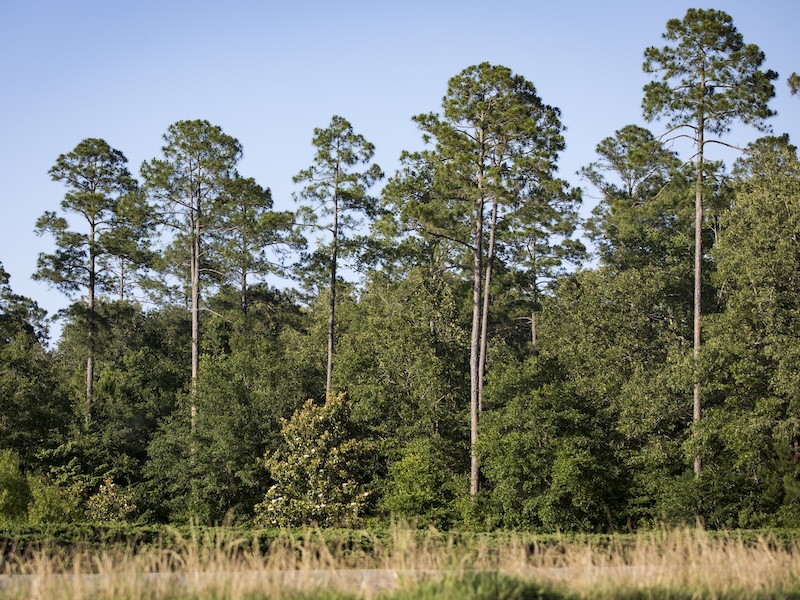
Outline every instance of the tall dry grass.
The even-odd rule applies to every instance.
[[[309,530],[296,537],[286,531],[262,553],[256,544],[220,531],[181,538],[169,545],[157,545],[143,549],[115,546],[100,550],[74,549],[67,551],[45,545],[7,553],[0,571],[0,598],[19,599],[99,600],[103,599],[150,600],[194,598],[230,599],[316,597],[324,590],[334,594],[352,594],[359,598],[373,598],[399,590],[409,590],[427,581],[458,581],[461,577],[478,572],[502,573],[526,581],[536,581],[566,597],[581,598],[658,597],[728,598],[800,597],[800,548],[776,543],[768,537],[746,542],[738,534],[711,535],[697,528],[648,532],[632,537],[557,539],[518,534],[459,537],[432,530],[421,536],[411,528],[395,527],[388,542],[373,541],[368,552],[325,542],[321,532]]]

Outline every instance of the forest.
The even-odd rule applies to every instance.
[[[258,526],[356,527],[398,520],[439,528],[601,532],[700,522],[709,528],[795,527],[800,520],[800,161],[788,135],[770,129],[775,84],[800,88],[800,78],[762,69],[765,54],[742,38],[728,14],[695,8],[667,23],[661,44],[644,50],[643,116],[652,129],[627,124],[596,144],[596,160],[581,169],[582,180],[602,198],[588,216],[582,191],[557,176],[564,140],[560,110],[539,97],[533,82],[503,66],[481,62],[450,78],[441,106],[413,117],[426,149],[403,154],[398,171],[387,174],[373,160],[375,148],[341,115],[313,131],[310,164],[294,176],[295,211],[275,211],[269,187],[237,171],[244,150],[237,139],[206,120],[179,121],[167,128],[161,153],[132,171],[122,150],[91,137],[56,158],[48,176],[63,185],[63,200],[31,225],[56,248],[40,255],[35,276],[69,297],[57,340],[50,340],[50,319],[34,300],[17,294],[0,265],[0,523],[241,523]],[[732,147],[725,134],[744,125],[761,134],[728,165],[716,159],[713,147]]]

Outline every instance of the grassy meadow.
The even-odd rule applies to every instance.
[[[334,542],[322,530],[283,531],[265,547],[228,529],[198,530],[187,535],[173,534],[168,542],[91,545],[46,543],[4,548],[0,579],[0,599],[126,600],[352,598],[420,599],[637,598],[800,598],[800,544],[768,534],[709,533],[699,529],[660,530],[632,535],[587,536],[536,536],[532,534],[501,533],[464,536],[396,527],[379,539],[364,535],[365,544]]]

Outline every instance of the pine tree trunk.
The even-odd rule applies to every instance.
[[[95,235],[94,230],[91,233],[91,244],[89,262],[89,282],[87,294],[88,313],[87,316],[87,353],[86,386],[85,390],[86,398],[86,405],[85,424],[88,429],[92,419],[92,413],[94,366],[95,340],[95,298],[96,276],[96,260],[94,246],[95,244],[94,239]]]
[[[470,435],[471,459],[470,482],[470,495],[473,497],[477,495],[479,482],[479,470],[477,454],[479,394],[479,358],[481,311],[481,292],[483,239],[483,200],[481,199],[476,208],[476,220],[474,236],[472,320],[472,325],[470,349]]]
[[[192,238],[191,257],[191,317],[192,339],[191,374],[191,406],[190,411],[191,425],[191,432],[194,433],[196,429],[199,365],[199,340],[200,336],[199,325],[200,274],[200,235],[201,229],[199,203],[199,193],[198,195],[196,212],[194,216],[194,226]]]
[[[331,257],[331,269],[330,292],[328,326],[327,362],[326,373],[326,398],[332,393],[332,376],[334,345],[335,308],[336,300],[336,284],[338,252],[338,189],[334,196],[333,227],[333,239]]]
[[[483,305],[481,319],[479,367],[478,368],[478,413],[482,413],[483,401],[483,393],[488,342],[488,321],[490,301],[490,287],[494,254],[496,225],[497,221],[497,212],[498,208],[496,198],[493,204],[490,226],[489,245],[487,254],[486,271],[483,286]]]
[[[697,424],[701,418],[701,404],[699,374],[699,356],[701,343],[702,279],[702,258],[703,254],[702,243],[703,208],[703,155],[704,133],[704,120],[702,113],[698,121],[698,146],[695,200],[695,248],[694,279],[694,311],[693,334],[693,356],[694,378],[693,401],[693,423]],[[699,454],[694,457],[694,474],[700,474],[702,470],[702,461]]]

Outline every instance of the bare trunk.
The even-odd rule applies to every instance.
[[[124,257],[119,259],[120,263],[119,288],[119,298],[121,302],[124,301],[124,289],[125,267],[125,261]]]
[[[326,398],[332,393],[332,371],[333,365],[334,343],[335,308],[336,302],[336,284],[338,252],[338,221],[339,217],[338,210],[338,171],[337,173],[337,186],[334,195],[333,226],[332,231],[333,237],[331,257],[331,272],[328,327],[326,381]]]
[[[244,268],[242,268],[241,283],[241,310],[243,317],[247,317],[247,311],[248,307],[247,302],[247,270]]]
[[[85,396],[86,398],[86,404],[85,425],[88,427],[92,419],[93,381],[94,375],[95,333],[95,298],[96,276],[96,260],[94,246],[94,226],[92,226],[90,255],[89,260],[89,282],[87,294],[87,305],[88,310],[87,319],[87,359]]]
[[[694,378],[693,401],[693,423],[698,423],[701,418],[701,404],[699,374],[699,356],[701,343],[702,279],[702,259],[703,255],[702,242],[703,208],[703,166],[704,120],[702,114],[698,121],[698,146],[695,203],[695,248],[694,279],[694,311],[693,334],[693,358]],[[694,460],[694,474],[700,474],[702,470],[702,462],[699,453]]]
[[[532,243],[527,243],[526,248],[531,262],[533,273],[533,280],[532,291],[534,307],[531,311],[530,321],[531,327],[531,334],[532,352],[534,356],[537,354],[537,341],[536,318],[536,312],[535,307],[538,306],[538,290],[537,267],[537,244],[535,239]]]
[[[472,321],[470,352],[470,433],[471,461],[470,494],[473,497],[477,495],[479,482],[479,468],[477,454],[479,391],[479,356],[481,312],[482,244],[483,222],[483,202],[481,198],[476,209],[477,213],[474,235]]]
[[[486,269],[483,285],[483,306],[481,318],[480,347],[478,374],[478,413],[482,413],[483,401],[483,394],[486,360],[488,341],[488,321],[490,301],[490,287],[494,254],[498,204],[496,198],[493,203],[490,226],[489,244],[487,256]]]
[[[191,431],[195,432],[196,427],[199,363],[199,340],[200,336],[199,325],[200,274],[200,235],[201,229],[199,203],[199,194],[197,201],[198,208],[194,217],[191,256],[191,299],[192,343],[191,370]]]

